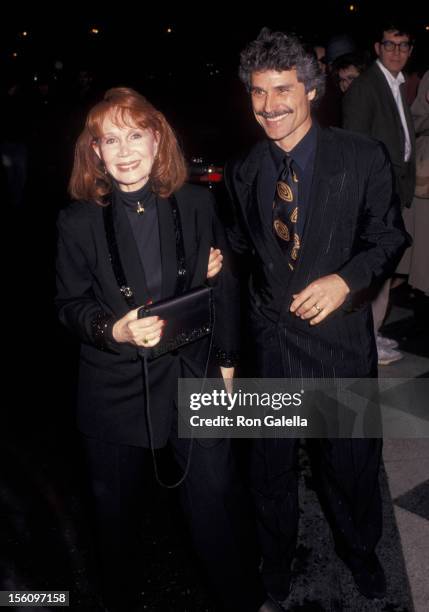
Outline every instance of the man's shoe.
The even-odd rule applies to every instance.
[[[361,570],[355,570],[349,567],[354,579],[357,588],[362,595],[368,599],[382,599],[386,594],[386,580],[384,571],[375,553],[373,557]]]
[[[380,346],[389,349],[395,349],[398,347],[398,343],[395,339],[388,338],[378,333],[376,339],[377,347]]]
[[[393,349],[385,348],[379,345],[377,346],[378,360],[378,365],[388,365],[400,360],[404,357],[402,353]]]

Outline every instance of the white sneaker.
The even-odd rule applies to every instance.
[[[378,365],[387,365],[400,360],[403,358],[403,354],[399,351],[390,348],[386,348],[382,346],[378,345],[377,347],[378,359]]]
[[[384,348],[392,349],[396,349],[398,347],[398,343],[396,340],[380,335],[382,334],[377,334],[376,339],[377,347],[380,346]]]

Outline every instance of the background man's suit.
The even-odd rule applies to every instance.
[[[405,147],[406,135],[395,98],[387,79],[394,78],[384,65],[378,60],[354,82],[345,95],[343,101],[343,128],[375,138],[386,146],[393,167],[395,178],[395,190],[399,198],[401,208],[410,207],[414,196],[416,170],[415,159],[415,136],[413,122],[405,96],[404,85],[399,86],[398,94],[401,100],[410,144],[409,160],[405,162]],[[389,279],[377,290],[372,303],[374,325],[377,336],[377,349],[382,363],[390,363],[384,359],[400,358],[401,354],[394,351],[386,355],[380,340],[379,332],[387,313],[390,291],[390,281]],[[408,274],[409,268],[408,257],[404,257],[396,271],[400,273]],[[409,211],[404,211],[404,220]]]
[[[394,170],[397,193],[400,199],[401,206],[410,206],[414,195],[416,169],[415,164],[415,140],[414,127],[410,111],[406,100],[403,85],[400,90],[406,122],[410,136],[412,153],[408,163],[404,161],[404,150],[405,144],[404,131],[396,103],[386,79],[378,65],[375,63],[356,79],[345,95],[343,101],[343,127],[348,130],[361,133],[379,140],[386,146]]]

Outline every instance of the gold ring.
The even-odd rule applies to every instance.
[[[322,308],[316,304],[314,306],[319,313],[321,312]]]
[[[149,339],[145,337],[144,339],[143,337],[143,344],[147,344],[149,341]]]

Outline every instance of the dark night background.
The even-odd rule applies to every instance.
[[[181,3],[179,7],[152,7],[148,4],[128,5],[121,12],[120,5],[107,9],[97,3],[63,5],[40,11],[40,15],[21,15],[1,22],[0,51],[2,63],[13,73],[19,72],[24,78],[56,78],[55,89],[64,95],[63,103],[73,104],[73,85],[79,70],[89,70],[94,76],[93,90],[102,92],[109,87],[121,84],[135,87],[164,111],[178,133],[187,154],[201,153],[222,160],[251,142],[257,132],[249,118],[247,97],[237,78],[238,53],[264,26],[297,33],[309,44],[325,44],[334,34],[349,33],[362,50],[372,49],[374,31],[384,13],[396,15],[395,4],[383,2],[348,2],[332,0],[323,2],[272,3],[266,5],[234,4],[234,15],[231,5],[212,3]],[[424,11],[424,3],[413,1],[401,4],[406,23],[410,25],[416,38],[416,46],[410,69],[422,70],[429,55],[429,11]],[[56,61],[63,64],[61,71],[54,68]]]
[[[260,135],[250,114],[247,96],[237,77],[238,53],[265,25],[277,30],[294,31],[311,44],[325,44],[333,34],[349,33],[362,50],[372,49],[373,29],[389,3],[328,1],[316,3],[246,3],[226,6],[205,2],[153,9],[146,3],[83,4],[65,3],[50,6],[40,3],[31,15],[24,6],[8,7],[9,15],[0,23],[0,85],[2,93],[18,82],[22,93],[15,107],[3,109],[0,135],[24,140],[28,145],[28,180],[22,202],[15,207],[1,179],[0,195],[4,204],[3,245],[7,245],[3,278],[7,307],[2,328],[11,338],[3,343],[3,360],[9,364],[3,386],[3,408],[0,433],[0,464],[2,473],[0,487],[0,589],[68,588],[81,609],[99,610],[94,594],[92,560],[79,450],[76,445],[73,407],[78,345],[57,322],[52,302],[54,292],[55,222],[58,210],[67,203],[67,184],[73,153],[73,145],[88,109],[106,88],[119,85],[135,87],[165,114],[177,132],[187,157],[198,155],[220,163],[253,142]],[[156,511],[145,516],[151,605],[147,610],[211,610],[209,600],[198,585],[197,574],[177,525],[182,521],[175,510],[175,499],[168,496],[170,510],[162,510],[163,492],[154,493]],[[429,15],[422,2],[402,2],[401,7],[416,36],[416,46],[410,69],[420,72],[427,68],[429,55]],[[78,88],[77,77],[81,70],[93,76],[88,92]],[[162,607],[166,597],[172,599],[169,607]]]

